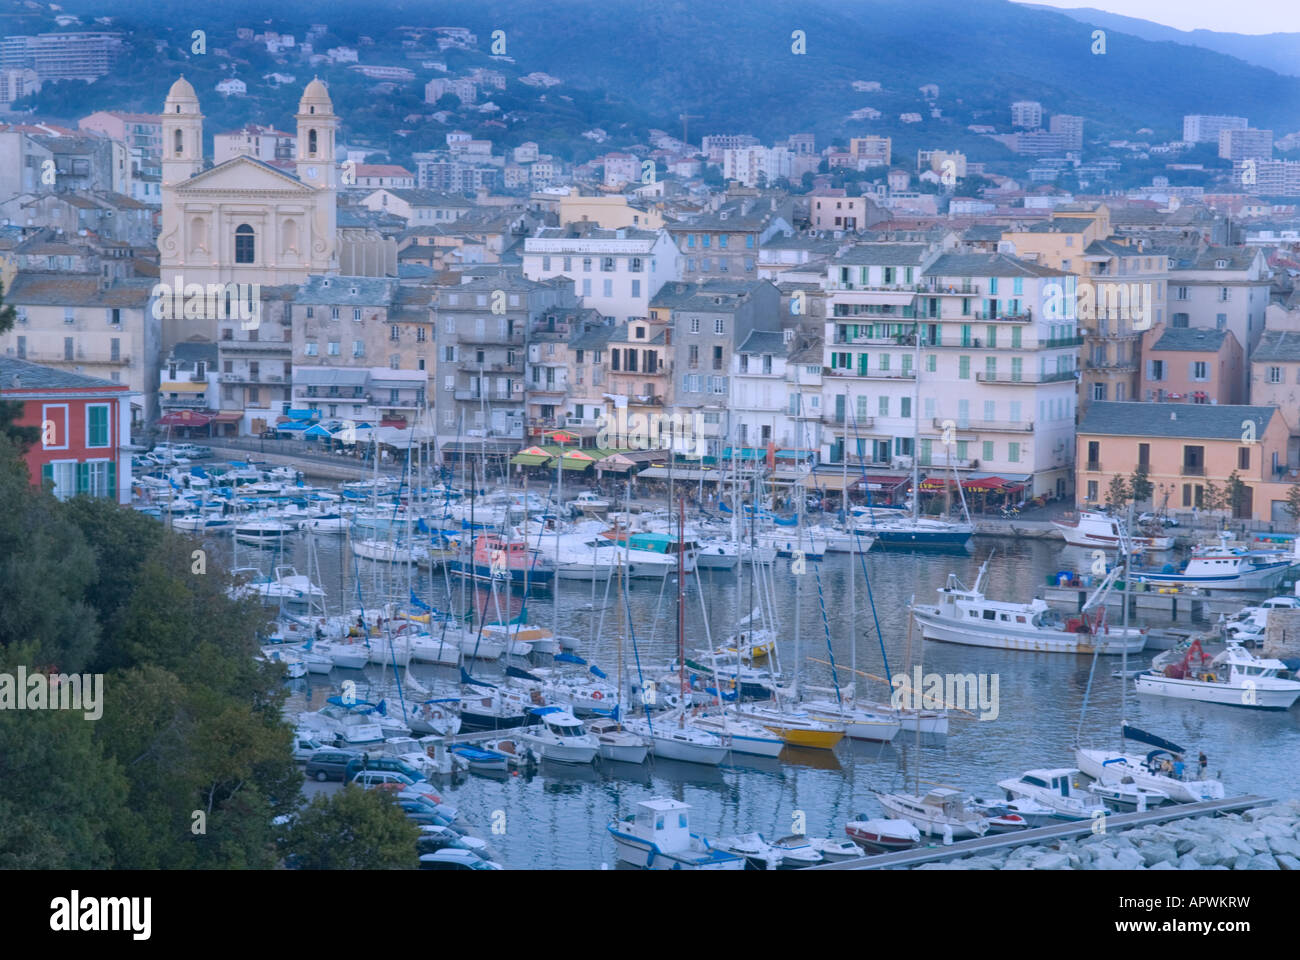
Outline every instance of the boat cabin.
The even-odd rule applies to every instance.
[[[634,822],[638,833],[645,839],[653,841],[662,852],[682,851],[690,848],[689,804],[666,798],[643,801],[637,804]]]
[[[1019,782],[1025,785],[1049,790],[1067,797],[1072,795],[1072,778],[1079,774],[1079,770],[1074,768],[1055,768],[1053,769],[1038,769],[1027,771],[1019,778]]]

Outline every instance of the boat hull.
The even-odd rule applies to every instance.
[[[1187,803],[1224,798],[1223,784],[1212,780],[1188,781],[1150,773],[1143,765],[1141,758],[1103,750],[1080,748],[1076,750],[1076,766],[1085,774],[1104,783],[1113,783],[1122,781],[1124,777],[1131,777],[1134,785],[1164,793],[1174,802]]]
[[[938,615],[937,608],[917,606],[913,608],[925,639],[971,646],[1032,652],[1092,655],[1095,651],[1108,655],[1137,654],[1145,648],[1147,640],[1145,633],[1131,629],[1126,638],[1121,630],[1099,634],[1085,634],[1051,630],[1016,631],[992,629],[988,630],[956,624],[949,618]]]
[[[1137,692],[1185,700],[1192,700],[1242,708],[1266,710],[1288,710],[1300,696],[1300,683],[1289,683],[1287,688],[1276,688],[1265,684],[1265,677],[1258,680],[1255,687],[1248,688],[1240,684],[1211,682],[1174,678],[1151,674],[1141,674],[1136,679]]]
[[[618,830],[616,823],[607,827],[615,842],[619,860],[642,869],[663,870],[743,870],[747,864],[745,858],[706,847],[701,843],[701,849],[676,852],[661,851],[653,843]]]

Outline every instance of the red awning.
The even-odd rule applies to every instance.
[[[210,423],[215,415],[214,413],[185,410],[181,411],[174,411],[163,416],[158,421],[159,426],[188,427],[205,427]]]
[[[920,483],[920,489],[924,491],[938,491],[954,484],[951,478],[943,477],[928,477]]]

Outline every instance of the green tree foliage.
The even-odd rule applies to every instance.
[[[286,850],[302,869],[344,869],[348,870],[409,869],[414,865],[418,828],[404,816],[389,792],[382,790],[365,790],[348,784],[341,792],[329,795],[317,795],[295,820],[286,841]]]
[[[1134,503],[1144,503],[1150,500],[1154,492],[1154,487],[1149,478],[1148,469],[1141,464],[1134,472],[1129,481],[1129,487]]]
[[[1115,510],[1122,509],[1132,497],[1128,484],[1121,475],[1115,474],[1109,483],[1106,493],[1106,504],[1108,508]]]
[[[16,441],[0,432],[0,672],[103,673],[102,716],[89,721],[82,711],[0,710],[0,868],[269,868],[279,862],[271,822],[298,807],[302,778],[290,756],[291,730],[282,717],[282,667],[255,662],[257,635],[267,624],[259,603],[229,598],[230,576],[211,558],[197,564],[198,542],[175,534],[143,515],[108,501],[80,497],[64,503],[31,484]]]
[[[1284,509],[1293,520],[1300,522],[1300,483],[1293,483],[1288,488]]]

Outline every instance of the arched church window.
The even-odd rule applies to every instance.
[[[183,152],[183,131],[179,129],[174,131],[174,155],[180,157]]]
[[[317,152],[317,132],[314,128],[308,131],[308,152],[310,156],[315,156]]]
[[[241,264],[253,264],[255,260],[255,237],[253,228],[247,224],[242,224],[235,230],[235,262]]]

